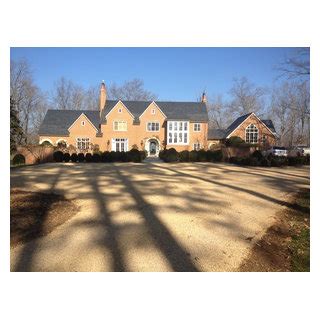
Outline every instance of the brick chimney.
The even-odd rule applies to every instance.
[[[102,111],[104,108],[106,101],[107,97],[107,93],[106,86],[104,82],[104,81],[103,79],[101,84],[100,91],[100,106],[99,104],[100,116],[101,116]]]
[[[206,103],[207,103],[207,99],[206,94],[204,91],[201,98],[201,102]]]

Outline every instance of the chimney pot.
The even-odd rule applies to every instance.
[[[207,93],[203,92],[201,100],[201,102],[206,103],[207,103],[207,99],[206,94]]]

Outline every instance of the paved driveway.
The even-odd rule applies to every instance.
[[[77,215],[48,235],[11,250],[11,270],[40,271],[231,271],[236,270],[248,253],[253,243],[261,237],[265,231],[273,222],[278,210],[283,206],[288,206],[288,194],[309,185],[309,168],[244,168],[226,164],[189,163],[181,164],[150,163],[134,164],[121,163],[113,164],[66,164],[60,163],[27,167],[11,171],[11,186],[24,188],[30,190],[51,191],[64,194],[68,198],[75,199],[80,206],[80,211]]]

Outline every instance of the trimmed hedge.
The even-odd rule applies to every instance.
[[[21,154],[17,154],[13,157],[12,162],[12,164],[15,165],[20,165],[25,164],[25,157]]]
[[[169,148],[171,149],[160,151],[159,155],[160,159],[161,159],[166,162],[178,162],[176,161],[185,162],[221,162],[223,159],[223,154],[221,150],[217,150],[213,151],[210,150],[206,151],[204,149],[198,150],[200,151],[193,150],[189,152],[188,150],[184,150],[178,153],[174,148]]]
[[[177,149],[171,148],[167,150],[164,155],[164,159],[162,159],[166,162],[175,162],[179,161],[179,153],[175,150]]]
[[[99,162],[101,162],[102,157],[101,156],[99,153],[94,153],[92,156],[92,161],[96,163]]]
[[[101,158],[103,162],[112,162],[112,157],[111,152],[107,151],[105,151],[104,153],[103,151]]]
[[[64,155],[62,151],[55,151],[53,154],[53,158],[55,162],[62,162],[64,159]]]
[[[229,158],[229,162],[234,164],[247,166],[251,166],[274,167],[293,166],[300,165],[310,165],[310,157],[292,157],[276,156],[270,155],[266,157],[259,153],[255,151],[250,157],[233,157]]]
[[[207,152],[207,161],[212,162],[221,162],[223,159],[223,154],[221,150],[217,150],[213,151],[209,150]]]
[[[198,152],[194,150],[192,150],[189,154],[189,161],[192,162],[197,162],[198,160]]]
[[[179,155],[180,162],[188,162],[189,160],[189,151],[185,150],[184,150],[180,152]]]
[[[77,162],[78,160],[78,155],[76,153],[72,153],[71,156],[71,161],[73,162]]]
[[[70,160],[70,154],[68,153],[64,153],[63,158],[64,162],[69,162]]]
[[[136,162],[136,163],[141,162],[141,158],[142,159],[140,151],[136,149],[131,149],[128,153],[128,159],[129,161]]]
[[[90,162],[92,162],[92,154],[90,153],[86,153],[85,157],[85,161],[89,163]]]
[[[79,153],[78,156],[78,161],[80,162],[84,162],[85,158],[85,157],[83,153]]]

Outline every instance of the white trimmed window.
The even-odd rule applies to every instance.
[[[193,131],[198,132],[202,131],[201,130],[201,124],[199,123],[194,123],[193,126]]]
[[[77,138],[76,141],[77,149],[80,150],[89,150],[90,146],[90,138]]]
[[[253,124],[250,124],[246,129],[246,143],[258,143],[258,131],[257,127]]]
[[[122,109],[120,107],[118,110],[118,113],[122,113]]]
[[[112,139],[112,151],[128,151],[128,139],[126,138],[114,138],[116,139]]]
[[[113,123],[113,127],[114,131],[127,131],[127,122],[125,121],[114,121]]]
[[[168,121],[167,128],[168,128],[167,143],[168,144],[185,145],[189,143],[189,125],[188,121]]]
[[[147,131],[159,131],[160,129],[160,123],[158,122],[148,122],[147,125]]]
[[[196,150],[197,151],[201,149],[201,144],[197,142],[198,143],[194,143],[193,146],[193,150]]]
[[[151,112],[151,114],[155,114],[155,109],[152,109]]]
[[[81,124],[83,127],[85,125],[85,121],[82,121]]]

